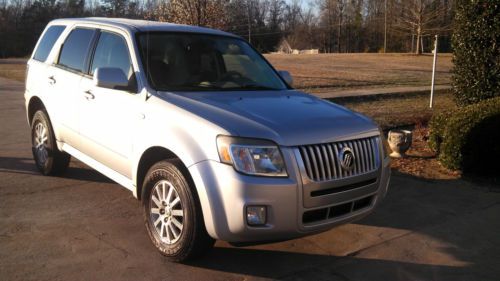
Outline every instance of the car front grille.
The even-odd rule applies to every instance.
[[[379,136],[331,143],[311,145],[299,146],[300,155],[304,164],[305,172],[310,179],[317,182],[335,180],[365,174],[377,170],[379,165]],[[342,167],[339,154],[345,147],[350,148],[354,156],[354,160],[353,167],[349,170]]]

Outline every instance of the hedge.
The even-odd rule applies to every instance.
[[[458,104],[463,105],[471,104],[494,97],[500,96],[500,0],[456,0],[455,5],[455,12],[452,41],[453,51],[453,60],[454,66],[452,70],[452,81],[455,98]]]
[[[445,167],[456,170],[460,169],[466,172],[471,172],[481,174],[500,174],[500,97],[490,99],[471,105],[460,108],[456,110],[435,115],[430,122],[430,130],[429,143],[431,147],[439,153],[439,160]]]

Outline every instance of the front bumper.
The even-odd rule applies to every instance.
[[[235,243],[265,242],[291,239],[328,230],[335,226],[349,222],[363,217],[370,213],[386,194],[390,176],[389,158],[383,159],[377,174],[376,181],[366,186],[328,196],[328,200],[322,200],[322,206],[305,207],[301,174],[293,148],[281,148],[287,165],[289,178],[274,178],[249,176],[238,173],[231,166],[214,161],[202,161],[188,168],[196,186],[203,212],[205,225],[210,236],[217,239]],[[328,216],[324,219],[311,222],[304,222],[304,214],[319,210],[331,211],[335,207],[345,206],[360,199],[370,198],[369,204],[363,208],[357,209],[351,208],[351,211],[343,213],[339,216]],[[267,221],[265,225],[256,227],[248,225],[246,221],[246,208],[250,205],[265,205],[267,209]]]

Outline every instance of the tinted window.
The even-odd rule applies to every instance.
[[[92,64],[91,70],[91,74],[93,74],[95,70],[100,67],[111,67],[118,68],[122,69],[125,74],[129,77],[131,73],[131,64],[128,50],[127,45],[124,39],[120,36],[112,33],[106,32],[102,32],[99,39],[98,44],[95,51],[94,58]]]
[[[40,42],[34,54],[33,58],[36,60],[41,61],[45,61],[47,58],[53,46],[65,28],[65,26],[52,26],[48,28],[48,29],[44,34],[40,41]]]
[[[85,62],[86,56],[92,40],[94,34],[94,30],[90,29],[77,28],[70,33],[64,44],[60,54],[59,63],[61,65],[84,73]]]
[[[243,40],[237,38],[204,34],[156,32],[157,33],[143,34],[139,35],[139,47],[148,79],[154,88],[158,90],[177,91],[225,91],[243,90],[247,91],[270,90],[285,90],[286,86],[267,61],[261,56],[248,44]]]

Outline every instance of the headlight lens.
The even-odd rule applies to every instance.
[[[270,141],[250,139],[240,138],[225,136],[218,136],[217,141],[218,151],[221,162],[232,165],[239,172],[250,175],[277,177],[284,177],[288,176],[282,155],[277,145]]]

